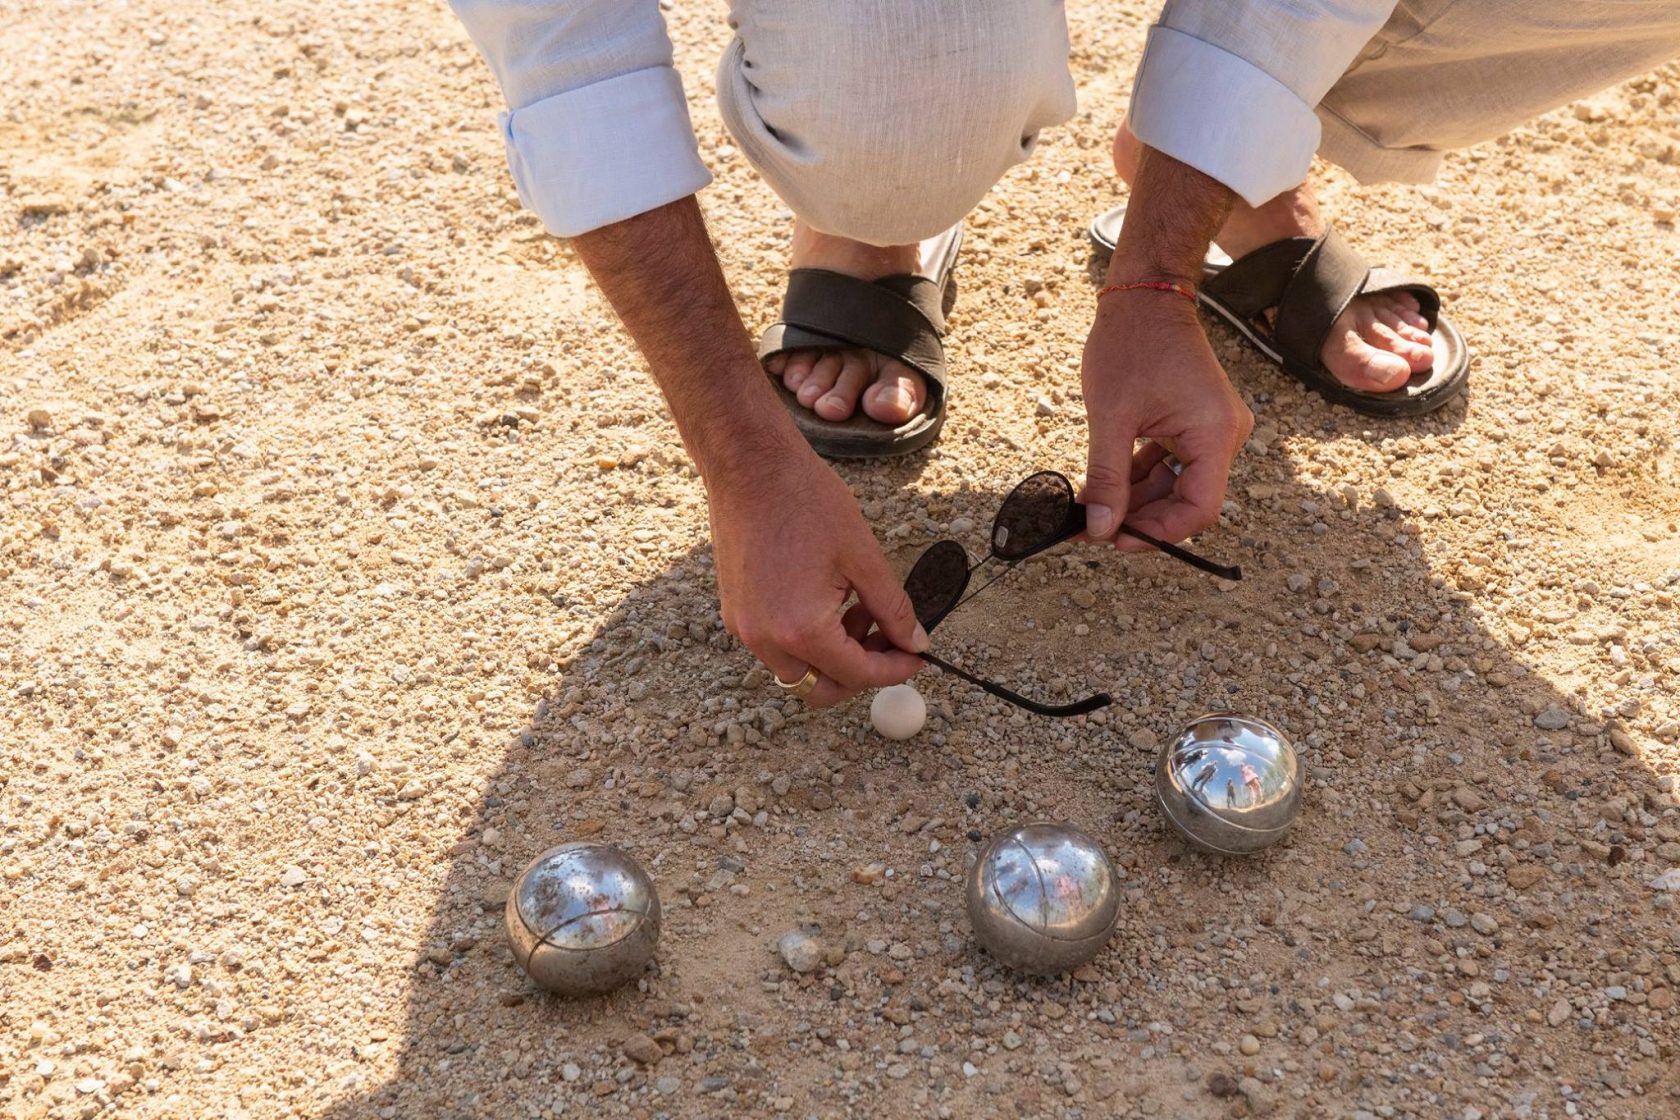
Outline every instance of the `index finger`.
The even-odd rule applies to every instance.
[[[837,614],[830,624],[812,634],[792,652],[806,659],[825,677],[854,692],[865,688],[882,687],[902,683],[921,669],[924,663],[915,655],[897,649],[877,650],[867,648],[853,638]]]

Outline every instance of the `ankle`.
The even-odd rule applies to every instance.
[[[877,246],[817,231],[800,221],[795,221],[790,255],[791,267],[828,269],[862,279],[871,280],[894,274],[915,271],[918,264],[918,245]]]
[[[1304,185],[1269,200],[1257,209],[1237,201],[1217,239],[1221,248],[1233,257],[1239,257],[1260,247],[1284,239],[1298,237],[1317,237],[1323,233],[1325,227],[1315,199],[1309,189]]]
[[[1112,159],[1118,176],[1129,185],[1135,177],[1143,148],[1142,142],[1130,130],[1128,121],[1123,120],[1117,131],[1111,150]]]

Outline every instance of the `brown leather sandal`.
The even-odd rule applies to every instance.
[[[894,428],[866,416],[861,407],[845,421],[829,421],[803,406],[775,375],[770,376],[797,426],[816,452],[830,458],[866,458],[905,455],[931,444],[942,428],[948,396],[943,342],[945,319],[957,295],[952,271],[963,234],[960,223],[934,241],[929,256],[933,277],[911,274],[892,275],[871,282],[822,269],[794,269],[790,274],[780,320],[765,331],[757,344],[760,361],[792,350],[868,349],[894,358],[923,375],[927,397],[920,413]]]
[[[1332,229],[1319,238],[1291,238],[1264,246],[1235,261],[1215,247],[1209,247],[1199,301],[1231,325],[1285,372],[1330,401],[1368,415],[1382,417],[1417,416],[1436,410],[1464,392],[1468,382],[1470,353],[1458,329],[1440,314],[1440,298],[1435,289],[1421,281],[1379,268],[1373,269]],[[1356,295],[1406,291],[1416,299],[1433,336],[1433,367],[1413,376],[1403,387],[1387,392],[1371,392],[1344,386],[1323,365],[1318,357],[1336,319]],[[1095,218],[1089,232],[1095,245],[1112,252],[1118,237],[1125,207],[1117,207]]]

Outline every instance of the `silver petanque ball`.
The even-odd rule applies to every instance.
[[[614,847],[585,841],[563,844],[540,855],[518,876],[506,901],[505,923],[510,946],[519,965],[539,986],[566,997],[604,993],[638,977],[655,953],[660,931],[661,910],[652,880],[634,859]]]
[[[1195,847],[1214,854],[1233,855],[1253,853],[1274,844],[1299,817],[1304,787],[1304,768],[1298,753],[1281,731],[1261,719],[1233,712],[1216,712],[1195,719],[1160,751],[1155,774],[1156,791],[1163,813],[1174,829]]]
[[[1120,910],[1120,879],[1098,841],[1073,827],[1049,823],[1033,823],[999,834],[982,848],[966,879],[966,904],[975,938],[996,960],[1028,974],[1053,975],[1073,970],[1092,959],[1110,939]]]

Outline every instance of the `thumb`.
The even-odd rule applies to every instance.
[[[1128,509],[1134,438],[1131,429],[1103,424],[1092,424],[1090,431],[1090,442],[1085,486],[1081,498],[1086,507],[1086,535],[1093,540],[1110,539],[1115,535]]]
[[[916,616],[910,598],[886,562],[877,546],[870,550],[858,563],[852,581],[859,600],[884,635],[899,649],[914,652],[925,652],[930,646],[929,638]]]

